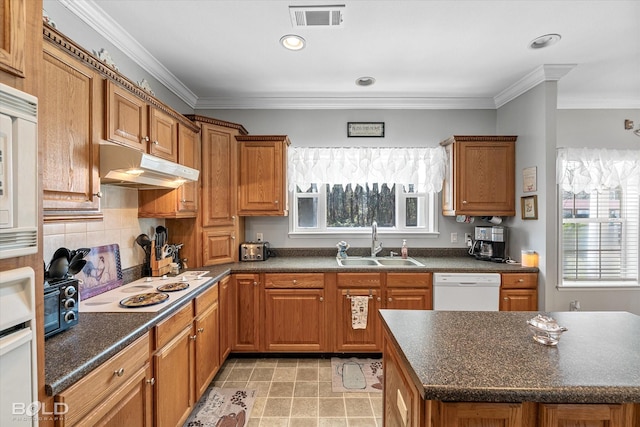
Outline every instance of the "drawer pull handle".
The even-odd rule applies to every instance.
[[[199,328],[196,330],[200,333],[203,333],[204,332],[204,328]]]
[[[122,377],[124,374],[124,370],[125,372],[124,368],[121,368],[115,371],[114,372],[114,376]]]
[[[151,379],[146,380],[147,383],[153,386],[155,383],[155,378],[151,378]]]

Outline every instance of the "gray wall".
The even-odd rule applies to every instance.
[[[294,146],[419,146],[436,147],[440,141],[453,134],[495,134],[496,111],[492,110],[197,110],[198,114],[243,124],[251,134],[288,134]],[[341,238],[332,237],[312,239],[288,236],[289,218],[251,217],[246,220],[246,239],[255,239],[257,231],[264,233],[264,238],[275,247],[333,247]],[[386,248],[399,248],[403,238],[407,238],[409,247],[464,247],[464,232],[473,233],[473,226],[456,223],[454,218],[442,216],[438,205],[440,236],[414,238],[410,236],[380,236]],[[349,138],[345,135],[348,121],[385,121],[385,138]],[[348,240],[352,247],[370,247],[370,236],[366,232],[356,236],[349,235]],[[458,243],[450,243],[451,232],[458,233]]]

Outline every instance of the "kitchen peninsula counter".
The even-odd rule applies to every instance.
[[[531,405],[560,404],[574,404],[596,405],[632,403],[637,405],[624,405],[623,417],[629,422],[615,425],[634,426],[640,419],[638,406],[640,395],[640,316],[624,312],[559,312],[549,313],[560,325],[568,328],[556,346],[545,346],[534,341],[526,322],[537,314],[530,312],[468,312],[380,310],[385,332],[385,364],[392,364],[385,371],[385,420],[393,425],[394,416],[403,417],[398,408],[397,392],[403,395],[404,404],[420,422],[412,425],[421,425],[431,411],[445,418],[442,412],[448,402],[461,402],[524,403],[523,411],[535,418],[539,408],[531,410]],[[403,380],[393,379],[394,373],[401,372]],[[411,388],[417,393],[411,406]]]
[[[79,323],[70,329],[45,341],[45,388],[48,395],[55,395],[70,386],[151,329],[160,322],[173,314],[182,306],[206,290],[211,285],[206,285],[156,313],[143,312],[109,313],[80,313]],[[523,268],[518,264],[503,264],[476,260],[469,256],[413,256],[425,266],[393,267],[346,267],[338,266],[335,256],[316,256],[276,256],[260,262],[240,262],[207,267],[201,267],[196,270],[207,270],[212,284],[233,273],[319,272],[323,273],[388,271],[401,272],[436,272],[440,271],[455,272],[537,272],[538,268]]]

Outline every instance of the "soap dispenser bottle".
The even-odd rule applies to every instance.
[[[408,257],[408,249],[406,241],[406,239],[403,239],[401,250],[401,256],[404,260],[405,259]]]

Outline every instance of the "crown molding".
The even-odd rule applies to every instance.
[[[323,109],[495,109],[493,98],[448,98],[414,97],[285,97],[272,96],[268,97],[221,97],[199,98],[194,109]]]
[[[112,43],[128,57],[136,63],[192,108],[196,105],[197,96],[186,86],[125,30],[92,0],[79,1],[69,0],[59,0],[62,5],[106,39]]]
[[[640,109],[640,100],[620,99],[587,98],[558,97],[557,105],[557,109],[634,109]]]
[[[502,91],[494,97],[495,108],[499,108],[514,99],[541,83],[545,81],[556,81],[560,79],[578,65],[576,64],[546,64],[538,67],[513,84]]]

